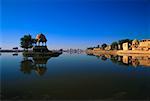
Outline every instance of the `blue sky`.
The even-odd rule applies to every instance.
[[[1,36],[0,46],[3,48],[11,48],[19,45],[21,37],[25,34],[31,34],[34,38],[39,32],[45,34],[48,40],[47,44],[49,49],[70,48],[81,48],[83,49],[87,47],[96,45],[104,43],[108,43],[109,44],[113,41],[126,38],[135,39],[145,39],[150,38],[150,0],[1,0],[1,27],[0,38]]]

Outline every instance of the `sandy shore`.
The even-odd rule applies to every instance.
[[[133,50],[135,51],[131,50],[126,51],[120,50],[112,50],[108,51],[102,50],[97,51],[91,50],[87,50],[86,53],[91,54],[98,54],[96,55],[100,54],[104,54],[117,55],[150,55],[150,51],[141,51]]]

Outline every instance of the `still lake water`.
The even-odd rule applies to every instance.
[[[120,65],[116,63],[111,61],[111,59],[102,59],[95,56],[90,56],[86,54],[74,54],[64,53],[57,57],[46,58],[45,60],[36,60],[32,58],[24,58],[21,52],[17,55],[10,53],[1,53],[0,58],[1,80],[1,98],[4,99],[124,99],[141,99],[150,100],[150,66],[144,66],[140,65],[135,67],[131,65]],[[41,62],[43,63],[41,66]]]

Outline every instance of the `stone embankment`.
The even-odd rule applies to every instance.
[[[141,55],[139,54],[144,55],[150,55],[150,51],[144,51],[140,50],[142,51],[136,50],[126,50],[128,51],[120,50],[108,50],[110,51],[100,50],[97,51],[93,50],[86,50],[86,53],[89,54],[98,54],[96,55],[100,54],[104,54],[117,55],[122,55],[120,54],[129,55],[137,55],[135,54]]]

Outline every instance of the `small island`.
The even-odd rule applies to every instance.
[[[40,33],[39,35],[38,33],[35,39],[31,37],[33,36],[29,35],[23,35],[25,36],[20,39],[21,40],[21,44],[20,42],[22,48],[24,48],[23,55],[26,56],[30,57],[41,56],[53,56],[51,57],[56,56],[60,56],[58,55],[62,54],[62,50],[57,51],[53,51],[49,50],[48,49],[46,44],[47,40],[44,34]],[[28,50],[29,49],[31,50]]]

